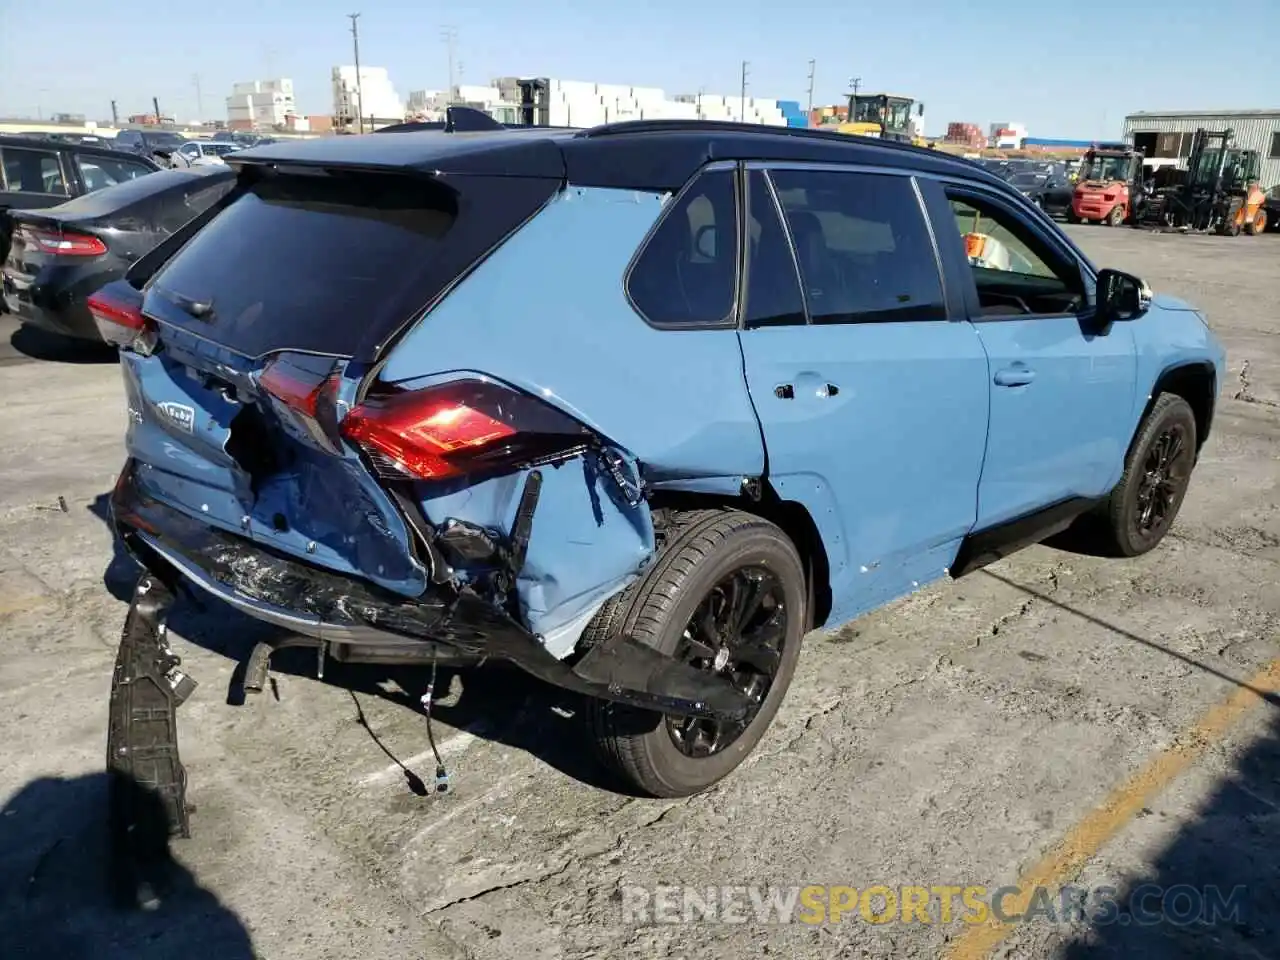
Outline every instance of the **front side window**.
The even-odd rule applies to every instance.
[[[56,152],[23,148],[4,147],[1,154],[8,190],[15,192],[64,196],[68,195]]]
[[[737,206],[734,171],[725,170],[703,173],[675,200],[631,267],[626,287],[634,308],[655,326],[688,327],[726,324],[733,320],[737,280],[738,246]]]
[[[778,170],[771,173],[795,249],[811,323],[903,322],[947,319],[937,259],[927,225],[911,181],[908,177],[837,171]]]
[[[987,199],[949,190],[948,195],[954,216],[955,227],[959,231],[977,290],[981,311],[984,316],[1003,315],[1059,314],[1074,312],[1084,306],[1085,300],[1082,280],[1078,266],[1059,255],[1011,211]]]

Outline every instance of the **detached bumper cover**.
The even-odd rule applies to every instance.
[[[180,578],[256,618],[323,641],[354,644],[412,640],[445,644],[468,656],[506,660],[549,683],[580,694],[665,713],[731,719],[745,718],[751,703],[724,678],[680,663],[623,634],[594,647],[573,666],[552,656],[524,626],[471,590],[437,585],[411,601],[370,584],[274,553],[251,541],[203,523],[148,496],[139,484],[135,462],[128,462],[111,497],[116,530],[137,559],[154,574],[171,584]]]

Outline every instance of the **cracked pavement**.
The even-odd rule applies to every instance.
[[[226,701],[235,664],[267,630],[224,607],[182,608],[170,619],[175,648],[200,687],[178,713],[195,836],[172,844],[190,884],[150,915],[117,916],[99,896],[106,697],[131,569],[114,557],[101,506],[120,466],[125,415],[118,371],[90,356],[35,361],[13,347],[0,354],[9,415],[0,425],[0,615],[7,647],[0,663],[0,722],[6,734],[0,778],[0,917],[19,956],[287,958],[547,958],[694,956],[932,957],[944,953],[960,925],[626,924],[618,902],[622,886],[790,884],[1009,884],[1152,755],[1175,744],[1202,713],[1280,655],[1280,316],[1280,237],[1200,238],[1081,226],[1069,229],[1098,263],[1135,271],[1154,287],[1201,305],[1228,347],[1230,369],[1211,436],[1174,532],[1153,555],[1117,562],[1039,546],[967,578],[921,590],[834,633],[811,635],[775,726],[740,769],[706,795],[672,803],[623,796],[591,762],[573,700],[507,669],[454,676],[434,732],[454,781],[450,795],[419,797],[400,763],[429,784],[434,767],[417,703],[426,672],[328,664],[324,681],[314,679],[314,652],[284,650],[273,660],[274,689],[237,706]],[[1280,846],[1280,764],[1275,704],[1250,713],[1089,859],[1085,880],[1119,885],[1141,876],[1271,887]],[[1026,923],[999,949],[1015,957],[1275,955],[1280,916],[1276,894],[1259,892],[1252,917],[1234,928],[1127,931]]]

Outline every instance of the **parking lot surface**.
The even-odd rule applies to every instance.
[[[180,608],[170,620],[176,648],[200,688],[178,712],[195,836],[171,844],[185,880],[154,912],[116,914],[102,893],[105,725],[108,684],[134,570],[114,555],[103,506],[121,462],[125,414],[118,372],[108,357],[3,338],[0,366],[7,415],[0,422],[0,728],[6,733],[0,775],[0,920],[5,956],[172,958],[522,958],[743,956],[899,957],[1276,956],[1280,950],[1280,668],[1280,236],[1222,238],[1069,227],[1096,263],[1125,269],[1204,308],[1228,348],[1230,377],[1180,518],[1163,546],[1137,561],[1105,560],[1038,546],[967,578],[931,587],[833,633],[811,635],[780,717],[747,764],[708,794],[679,802],[637,799],[615,792],[590,761],[571,700],[507,670],[457,676],[435,731],[455,786],[448,796],[419,796],[404,768],[429,781],[434,769],[417,700],[426,678],[410,671],[330,666],[317,681],[313,653],[286,650],[274,660],[274,689],[239,705],[227,701],[234,669],[265,629],[222,607]],[[1246,890],[1242,910],[1220,923],[1030,920],[999,925],[896,915],[874,924],[854,908],[838,922],[661,922],[623,909],[660,887],[987,887],[1073,884],[1127,890],[1140,883]]]

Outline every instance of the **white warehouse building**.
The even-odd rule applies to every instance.
[[[234,129],[268,128],[285,124],[288,116],[296,114],[293,83],[291,79],[277,79],[234,83],[231,96],[226,98],[227,118],[229,126]]]
[[[353,120],[360,115],[367,121],[371,117],[380,123],[401,122],[406,114],[405,106],[398,95],[385,68],[360,66],[358,80],[355,66],[337,66],[332,68],[333,113],[335,120],[344,119]]]

